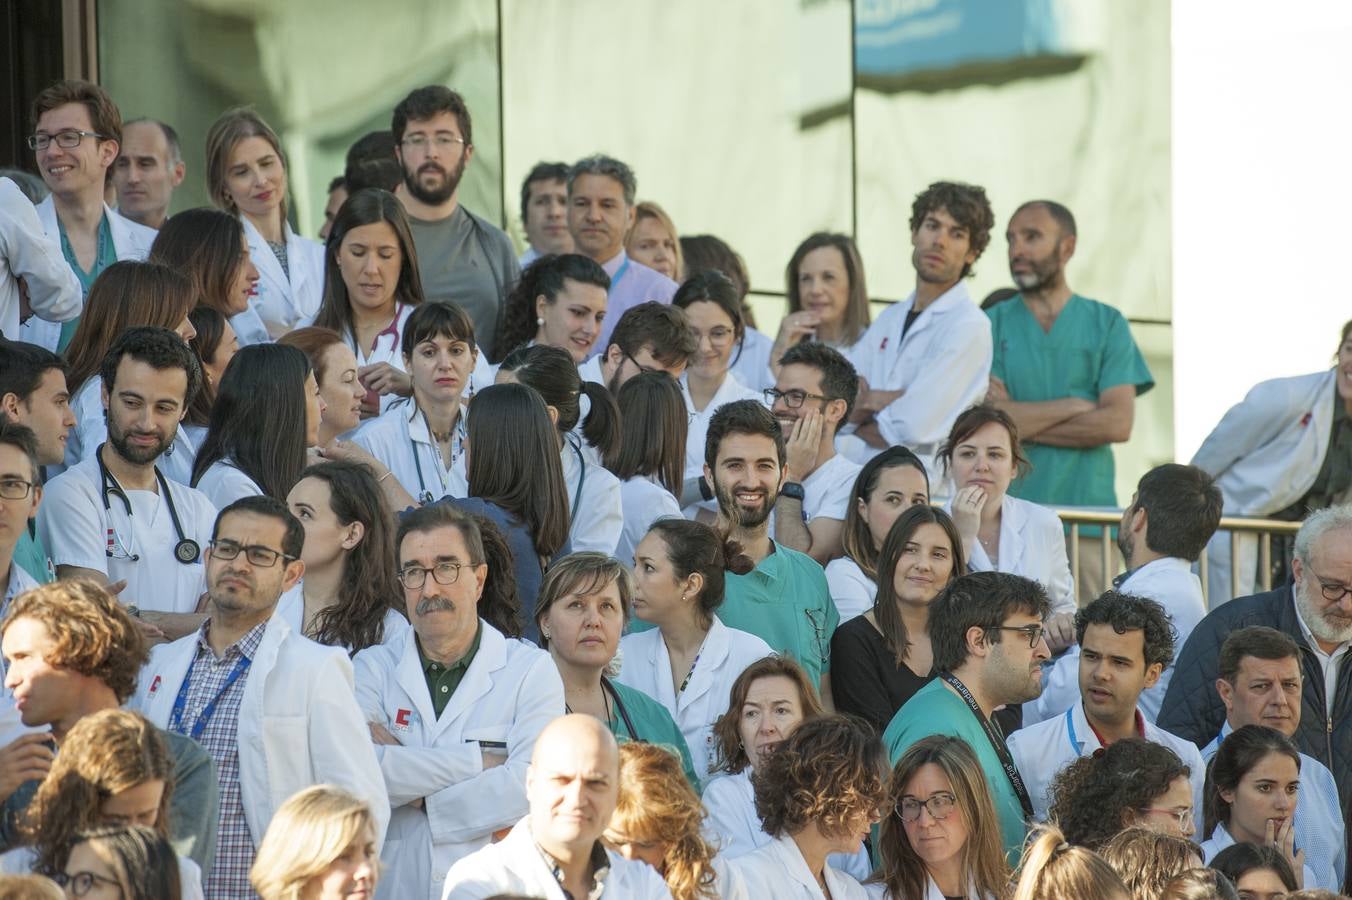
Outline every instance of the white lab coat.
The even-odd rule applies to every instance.
[[[299,635],[273,613],[246,677],[237,728],[240,792],[245,816],[255,847],[261,841],[276,810],[293,794],[314,784],[329,783],[343,788],[369,804],[375,824],[377,846],[382,842],[390,816],[390,803],[366,722],[354,696],[352,664],[341,649],[322,646]],[[155,647],[142,673],[131,706],[160,728],[168,728],[174,702],[197,650],[200,630],[175,641]]]
[[[705,462],[705,444],[709,423],[716,410],[727,403],[747,399],[761,400],[763,394],[744,385],[730,370],[722,383],[703,410],[696,410],[688,387],[687,377],[684,373],[679,380],[682,395],[685,402],[689,419],[684,477],[688,480],[702,475]]]
[[[146,260],[157,232],[121,216],[105,204],[104,214],[108,221],[115,254],[118,260]],[[55,352],[60,341],[61,323],[34,317],[20,327],[18,339],[25,342],[37,344]],[[44,233],[57,243],[59,252],[60,230],[53,197],[49,196],[35,207]],[[63,253],[58,258],[65,262]]]
[[[716,847],[721,858],[732,860],[747,855],[769,843],[772,838],[763,831],[760,818],[756,815],[750,766],[738,773],[717,775],[708,781],[703,792],[702,801],[707,813],[702,829],[705,838]],[[855,854],[832,854],[828,859],[829,865],[859,881],[869,878],[873,868],[867,849],[862,845]]]
[[[1174,656],[1155,686],[1144,691],[1138,700],[1138,707],[1150,723],[1156,720],[1174,670],[1174,663],[1191,633],[1206,614],[1206,606],[1199,577],[1191,571],[1191,563],[1179,558],[1167,557],[1152,561],[1134,570],[1118,587],[1119,592],[1148,598],[1160,604],[1169,615],[1176,633]]]
[[[1060,716],[1022,728],[1009,736],[1007,743],[1016,766],[1023,779],[1034,808],[1034,818],[1039,821],[1046,820],[1050,803],[1050,787],[1055,776],[1076,759],[1090,756],[1102,746],[1086,718],[1081,704],[1077,703]],[[1192,742],[1174,735],[1146,720],[1144,724],[1144,739],[1172,749],[1189,768],[1194,797],[1194,809],[1201,810],[1206,767],[1198,748]]]
[[[902,327],[915,299],[914,294],[884,311],[850,352],[857,371],[876,390],[903,390],[907,392],[876,415],[880,430],[889,445],[905,445],[918,454],[929,472],[936,472],[936,455],[958,414],[981,400],[987,392],[993,356],[990,320],[970,298],[965,283],[959,282],[922,312],[897,346]],[[881,451],[851,434],[837,436],[837,449],[861,464]]]
[[[753,885],[767,896],[772,896],[779,900],[825,900],[825,896],[793,840],[788,835],[771,839],[760,849],[732,860],[731,865],[749,886]],[[855,878],[832,867],[828,861],[823,872],[832,900],[867,900],[869,894]]]
[[[428,502],[449,496],[459,498],[469,495],[463,452],[457,453],[450,467],[445,466],[439,446],[432,439],[425,419],[411,399],[399,399],[382,414],[365,422],[350,434],[350,440],[367,451],[389,469],[394,477],[415,501]],[[458,436],[463,433],[465,414],[463,408],[455,429]]]
[[[107,441],[108,433],[105,411],[102,401],[102,378],[95,372],[76,392],[70,403],[77,424],[69,430],[64,461],[58,466],[47,466],[47,475],[49,479],[84,460],[92,458],[100,445]],[[179,422],[172,444],[156,462],[166,477],[181,484],[189,485],[199,441],[193,441],[185,425]]]
[[[618,680],[656,700],[666,708],[680,729],[690,751],[695,772],[702,784],[707,778],[715,755],[712,725],[727,710],[733,683],[749,665],[775,652],[760,637],[727,626],[715,615],[685,690],[678,695],[672,682],[669,652],[658,628],[627,635],[620,640],[623,664]]]
[[[614,556],[627,566],[632,566],[635,550],[654,522],[663,518],[681,518],[681,511],[678,500],[665,488],[651,477],[635,475],[620,484],[623,521],[623,529]]]
[[[290,276],[283,270],[280,262],[260,232],[246,216],[240,216],[251,259],[260,274],[255,293],[249,302],[271,334],[278,335],[294,329],[302,318],[316,314],[322,301],[325,275],[324,245],[315,240],[295,234],[287,223],[283,223]],[[247,343],[257,343],[254,335],[249,335]]]
[[[501,842],[489,845],[458,861],[446,875],[442,900],[485,900],[499,894],[521,895],[551,900],[565,900],[565,893],[532,839],[528,817],[518,822]],[[610,868],[604,883],[603,897],[618,900],[670,900],[671,896],[666,884],[655,869],[643,862],[627,860],[615,852],[606,850]]]
[[[876,604],[877,583],[867,576],[856,562],[848,556],[843,556],[829,562],[825,568],[829,592],[836,606],[840,619],[840,625],[866,612]]]
[[[608,470],[589,459],[586,442],[571,435],[565,435],[564,445],[561,451],[561,460],[572,521],[569,533],[573,552],[594,551],[614,556],[624,528],[623,506],[619,480]]]
[[[435,714],[412,627],[405,631],[402,642],[373,647],[359,653],[354,661],[358,702],[367,721],[382,724],[403,746],[376,746],[393,811],[382,860],[385,873],[377,894],[392,900],[417,897],[440,898],[445,874],[454,863],[490,843],[492,835],[527,814],[525,779],[536,737],[548,723],[565,712],[562,680],[548,654],[528,643],[508,638],[483,621],[479,649],[439,719]],[[483,770],[480,741],[500,743],[508,759],[504,765]],[[423,807],[409,805],[423,799]]]
[[[65,260],[59,242],[46,234],[34,206],[12,180],[0,177],[0,334],[11,340],[20,340],[20,296],[18,279],[24,278],[34,316],[49,323],[63,323],[80,314],[83,302],[80,282]]]
[[[261,496],[265,493],[252,479],[230,461],[223,459],[210,465],[199,480],[196,488],[204,494],[218,510],[224,509],[237,500],[252,496]]]
[[[304,612],[304,596],[303,587],[303,577],[293,588],[283,594],[279,600],[275,615],[284,620],[295,633],[304,634],[303,622]],[[410,627],[407,617],[390,608],[383,616],[383,631],[381,645],[390,644],[402,645],[405,633]],[[351,654],[353,648],[343,645],[344,650]]]
[[[1242,401],[1228,410],[1199,448],[1190,463],[1211,474],[1222,493],[1226,515],[1266,516],[1281,511],[1307,494],[1319,472],[1329,445],[1337,373],[1332,369],[1307,375],[1268,380],[1255,385]],[[1230,532],[1218,531],[1208,545],[1209,591],[1213,606],[1231,598],[1230,573]],[[1240,540],[1239,597],[1255,591],[1257,562],[1257,536],[1243,535]]]
[[[974,541],[971,553],[967,561],[969,571],[995,571],[1027,577],[1043,585],[1050,597],[1052,614],[1076,612],[1076,604],[1062,524],[1058,516],[1043,506],[1005,494],[1001,507],[1001,524],[999,538],[998,565],[993,565],[980,541]],[[943,506],[951,516],[953,501],[951,497]]]
[[[37,522],[39,535],[54,564],[77,566],[104,573],[112,583],[125,578],[128,587],[119,595],[121,601],[150,611],[193,613],[205,588],[203,557],[187,565],[176,560],[173,549],[179,540],[161,490],[126,490],[134,514],[129,517],[121,499],[109,490],[106,510],[100,495],[101,479],[97,459],[91,456],[47,483]],[[172,480],[167,481],[185,536],[206,549],[218,511],[202,493]],[[111,528],[114,556],[108,556]]]

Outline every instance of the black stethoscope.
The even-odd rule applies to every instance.
[[[409,434],[409,442],[415,465],[420,491],[418,499],[422,505],[428,505],[436,499],[426,485],[420,460],[420,454],[418,445]],[[447,475],[453,470],[457,460],[463,451],[467,433],[466,429],[464,409],[457,413],[456,438],[453,442],[451,466],[445,468]],[[426,418],[426,414],[420,410],[415,401],[413,404],[415,415],[422,415],[425,426],[432,444],[433,452],[438,458],[438,467],[434,470],[441,484],[443,497],[447,491],[447,479],[442,473],[439,445],[434,437]]]
[[[587,463],[581,447],[581,440],[571,433],[564,434],[565,442],[575,455],[579,466],[579,480],[575,491],[569,520],[570,528],[575,522],[578,514],[587,472]]]
[[[132,525],[131,539],[134,543],[133,508],[125,491],[111,474],[102,458],[104,444],[95,452],[101,478],[101,497],[103,507],[108,516],[106,556],[110,558],[123,558],[135,562],[140,560],[139,554],[131,553],[131,543],[123,541],[112,522],[109,498],[110,493],[122,501],[129,521]],[[179,563],[187,565],[198,562],[200,555],[200,545],[185,535],[169,486],[163,474],[155,466],[155,474],[161,493],[165,500],[178,539],[173,550],[174,556]],[[121,549],[121,557],[115,552],[115,547]]]

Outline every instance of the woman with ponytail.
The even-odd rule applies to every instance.
[[[732,685],[750,664],[774,652],[760,637],[724,625],[715,614],[724,599],[725,572],[744,574],[754,567],[738,546],[705,524],[683,519],[662,519],[654,523],[635,551],[633,611],[637,618],[655,627],[624,637],[621,642],[624,664],[619,677],[620,683],[644,692],[665,706],[683,733],[700,780],[706,779],[712,767],[712,724],[725,710]]]
[[[1020,874],[1013,893],[1013,900],[1062,900],[1066,898],[1094,898],[1098,900],[1132,900],[1132,896],[1121,879],[1109,864],[1094,852],[1081,846],[1071,846],[1057,826],[1049,824],[1042,827],[1031,836],[1024,853]]]

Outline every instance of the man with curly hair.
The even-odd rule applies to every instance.
[[[120,707],[135,691],[138,673],[150,655],[140,626],[110,592],[90,579],[73,579],[43,585],[14,598],[0,622],[0,645],[5,661],[5,690],[12,693],[24,725],[33,730],[0,749],[0,797],[5,802],[0,817],[0,848],[15,846],[17,825],[67,733],[82,718],[96,712]],[[168,828],[176,851],[208,869],[215,852],[218,797],[216,766],[201,745],[187,737],[159,730],[174,761],[174,788]]]
[[[1168,614],[1155,601],[1110,590],[1076,613],[1076,637],[1079,648],[1079,701],[1065,713],[1016,732],[1009,740],[1009,749],[1030,793],[1037,819],[1045,819],[1050,802],[1049,790],[1054,777],[1076,758],[1088,756],[1118,740],[1133,736],[1171,748],[1190,769],[1196,809],[1201,809],[1205,767],[1196,745],[1158,728],[1143,715],[1137,704],[1142,691],[1154,685],[1173,657],[1175,634]]]
[[[969,295],[964,281],[988,244],[995,219],[983,188],[960,183],[936,182],[915,198],[909,223],[916,287],[910,296],[881,313],[855,347],[852,360],[861,377],[860,390],[850,420],[856,427],[851,437],[841,441],[840,450],[861,463],[890,445],[907,445],[919,455],[932,473],[938,448],[959,412],[981,399],[987,391],[992,360],[991,325]]]

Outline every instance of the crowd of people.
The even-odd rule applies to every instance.
[[[123,119],[109,94],[93,83],[63,80],[37,95],[29,140],[40,178],[0,179],[0,873],[0,896],[119,898],[755,898],[1319,898],[1345,890],[1352,781],[1352,497],[1352,322],[1343,328],[1333,369],[1260,385],[1225,417],[1190,464],[1165,463],[1143,473],[1116,529],[1117,555],[1084,554],[1073,576],[1058,506],[1116,507],[1113,447],[1132,433],[1135,399],[1154,383],[1122,313],[1069,288],[1077,222],[1054,200],[1023,201],[1005,227],[1013,290],[978,304],[965,285],[998,225],[982,187],[940,181],[917,193],[908,218],[915,290],[873,317],[862,257],[848,235],[813,233],[788,256],[785,315],[773,334],[756,329],[745,263],[715,235],[685,236],[618,158],[535,165],[520,190],[527,249],[457,199],[474,147],[469,109],[445,86],[416,88],[393,109],[391,129],[359,140],[329,191],[320,242],[293,230],[284,144],[254,110],[228,110],[210,127],[200,174],[165,122]],[[1218,531],[1223,511],[1300,521],[1293,544],[1270,560]],[[175,187],[202,176],[214,206],[169,214]],[[1247,590],[1275,577],[1276,590],[1232,598],[1230,571]],[[1194,569],[1205,553],[1217,574],[1208,598]]]

